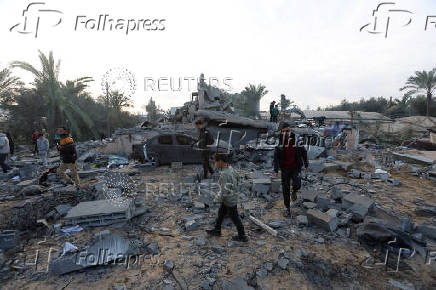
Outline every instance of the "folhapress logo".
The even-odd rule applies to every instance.
[[[73,18],[74,20],[71,29],[75,31],[83,31],[102,32],[106,31],[111,32],[122,32],[127,35],[141,31],[162,31],[166,29],[165,25],[166,19],[162,18],[116,18],[112,17],[108,14],[98,14],[97,16],[89,17],[85,15],[78,15]],[[22,34],[30,34],[37,38],[41,31],[39,30],[46,29],[60,25],[62,21],[63,11],[52,9],[48,9],[45,2],[31,2],[22,12],[22,20],[10,28],[10,32],[16,32]]]
[[[44,7],[46,2],[32,2],[23,10],[22,15],[23,18],[22,21],[14,25],[10,28],[10,32],[15,31],[22,34],[33,34],[35,38],[37,37],[39,32],[40,26],[50,26],[54,27],[59,25],[62,21],[61,15],[63,14],[60,10],[47,9]]]

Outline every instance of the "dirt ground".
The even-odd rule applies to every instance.
[[[262,220],[267,223],[273,220],[281,220],[287,223],[284,236],[274,237],[253,224],[245,217],[243,222],[250,240],[247,244],[234,246],[230,241],[236,231],[233,225],[227,221],[224,227],[222,237],[206,237],[204,230],[210,227],[216,215],[216,207],[211,209],[207,215],[208,219],[203,227],[191,232],[184,231],[178,222],[191,212],[180,203],[158,198],[148,198],[146,204],[152,209],[152,214],[137,217],[127,224],[107,227],[116,235],[145,241],[158,241],[161,254],[153,256],[144,255],[140,262],[129,265],[116,265],[102,266],[59,276],[50,275],[46,272],[49,249],[60,249],[65,240],[77,246],[89,243],[95,233],[105,229],[101,227],[89,229],[74,234],[28,240],[22,253],[14,253],[31,261],[38,249],[39,256],[36,270],[34,266],[16,267],[17,277],[6,282],[0,289],[119,289],[123,286],[127,289],[161,289],[166,285],[173,285],[178,289],[185,282],[189,289],[200,289],[200,283],[209,277],[211,272],[216,272],[214,289],[219,289],[219,281],[255,273],[267,262],[273,263],[273,268],[264,279],[257,277],[257,283],[260,289],[399,289],[394,286],[396,280],[404,287],[408,285],[417,289],[436,289],[436,262],[430,265],[426,265],[423,257],[418,255],[400,263],[400,269],[396,273],[394,264],[386,270],[385,266],[368,263],[370,257],[376,257],[377,262],[382,262],[385,254],[358,244],[356,236],[356,228],[351,228],[351,238],[343,238],[333,234],[326,233],[315,227],[298,228],[295,221],[295,216],[305,211],[299,207],[293,208],[293,217],[289,219],[282,216],[283,204],[281,194],[273,194],[273,201],[247,201],[242,203],[255,205],[263,210]],[[417,224],[430,219],[414,215],[416,204],[420,199],[430,203],[436,204],[435,184],[428,180],[424,180],[406,173],[394,173],[393,177],[401,180],[401,185],[394,187],[386,183],[376,184],[377,192],[371,196],[377,203],[390,210],[410,218]],[[182,182],[184,175],[194,172],[193,167],[174,170],[167,167],[161,167],[151,171],[147,171],[135,176],[136,180],[143,183],[138,187],[144,189],[145,182]],[[276,264],[280,255],[287,255],[291,262],[287,270],[283,270]],[[162,265],[166,259],[175,262],[175,276],[165,272]],[[206,244],[201,246],[196,245],[195,238],[205,236]],[[217,246],[222,246],[224,252],[218,255],[213,249]],[[297,253],[301,250],[310,255],[299,259]],[[10,207],[14,202],[0,204],[0,209]],[[336,173],[328,173],[332,177],[341,175]],[[321,236],[324,240],[319,242]]]

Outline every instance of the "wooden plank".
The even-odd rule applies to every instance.
[[[276,236],[277,236],[278,232],[262,222],[251,215],[249,215],[249,219],[254,223],[262,228],[271,234],[271,235]]]

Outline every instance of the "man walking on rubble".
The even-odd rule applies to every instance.
[[[272,101],[270,104],[269,110],[270,114],[270,122],[273,122],[274,118],[273,112],[275,105],[275,101]]]
[[[70,177],[66,174],[66,170],[69,169],[74,180],[74,185],[75,183],[76,188],[80,188],[80,182],[78,174],[77,163],[77,153],[75,144],[73,138],[69,136],[68,131],[65,127],[60,127],[56,130],[60,137],[59,144],[57,147],[60,153],[60,157],[61,161],[59,168],[57,169],[57,173],[65,180],[69,183],[73,183]]]
[[[43,167],[47,167],[47,157],[49,149],[49,143],[48,139],[44,137],[44,134],[40,133],[38,137],[37,144],[38,153],[41,158],[42,162]]]
[[[309,165],[306,150],[303,146],[296,143],[295,134],[291,130],[288,123],[283,123],[281,129],[279,144],[275,149],[274,156],[274,177],[277,178],[279,168],[281,171],[281,179],[284,202],[286,209],[284,216],[291,216],[290,208],[291,206],[290,201],[291,197],[293,202],[297,201],[297,192],[301,187],[301,177],[300,175],[303,164],[307,171]],[[292,180],[292,195],[290,191],[291,178]]]
[[[0,166],[2,167],[3,173],[7,173],[8,170],[11,169],[8,165],[7,162],[8,156],[10,152],[9,140],[8,139],[6,134],[2,133],[0,133]]]
[[[239,196],[238,187],[238,179],[239,177],[237,173],[229,164],[229,157],[227,153],[216,153],[214,157],[215,165],[220,171],[218,182],[219,186],[219,191],[213,203],[220,203],[220,207],[218,212],[218,216],[216,220],[214,229],[205,231],[210,235],[217,236],[221,236],[221,225],[226,214],[228,214],[237,228],[238,236],[233,236],[232,239],[238,241],[247,242],[248,238],[245,234],[244,228],[237,211],[237,205]]]
[[[208,176],[209,171],[211,175],[215,172],[214,171],[210,164],[209,160],[210,158],[210,150],[208,146],[213,144],[214,140],[211,133],[206,129],[205,125],[205,121],[204,121],[200,119],[195,122],[196,127],[199,131],[199,137],[196,143],[201,151],[201,157],[203,166],[203,170],[204,178],[207,180]]]

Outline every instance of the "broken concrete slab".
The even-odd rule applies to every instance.
[[[117,259],[127,259],[131,256],[135,256],[139,254],[139,250],[137,246],[131,243],[127,240],[117,235],[110,234],[112,235],[106,235],[92,244],[92,245],[85,250],[80,252],[60,257],[52,261],[49,266],[49,272],[57,275],[61,275],[94,266],[103,265],[107,265],[108,263]]]
[[[248,285],[246,281],[242,278],[240,277],[238,277],[231,280],[223,280],[222,283],[222,289],[225,290],[253,290],[256,289]]]
[[[307,216],[303,215],[299,215],[296,217],[297,225],[297,226],[302,227],[307,226],[308,224],[308,220]]]
[[[0,249],[5,250],[11,249],[16,247],[18,243],[19,235],[18,231],[12,230],[4,230],[0,231]]]
[[[419,232],[431,239],[436,240],[436,227],[428,224],[426,223],[421,223],[421,224],[417,226],[417,232]]]
[[[370,198],[363,195],[360,195],[356,193],[350,193],[343,198],[343,205],[345,209],[351,208],[354,204],[358,204],[362,206],[367,208],[369,212],[370,211],[372,210],[375,204],[375,201]]]
[[[82,202],[77,205],[70,210],[65,218],[65,224],[68,225],[95,226],[109,225],[115,223],[127,221],[132,218],[135,212],[135,207],[133,201],[129,199],[114,199],[112,200],[101,200]]]
[[[355,222],[360,222],[364,220],[368,213],[368,208],[360,204],[356,203],[350,208],[350,212],[353,214],[352,219]]]
[[[37,185],[30,185],[25,187],[18,193],[22,196],[29,196],[40,195],[42,191],[42,190],[41,186]]]
[[[422,205],[424,206],[419,206],[415,209],[415,213],[418,215],[428,217],[436,217],[436,206],[426,205]]]
[[[332,201],[327,197],[323,195],[318,195],[316,202],[317,206],[315,206],[323,211],[326,211],[330,206],[332,203]]]
[[[318,210],[314,209],[310,209],[307,211],[307,215],[309,223],[320,227],[327,231],[335,231],[338,225],[338,220],[336,217],[332,217]]]
[[[301,196],[304,201],[316,202],[315,201],[317,197],[318,197],[319,193],[315,191],[304,190],[301,192]]]
[[[316,203],[310,202],[303,202],[303,207],[304,207],[308,209],[312,209],[316,207],[317,205]]]

